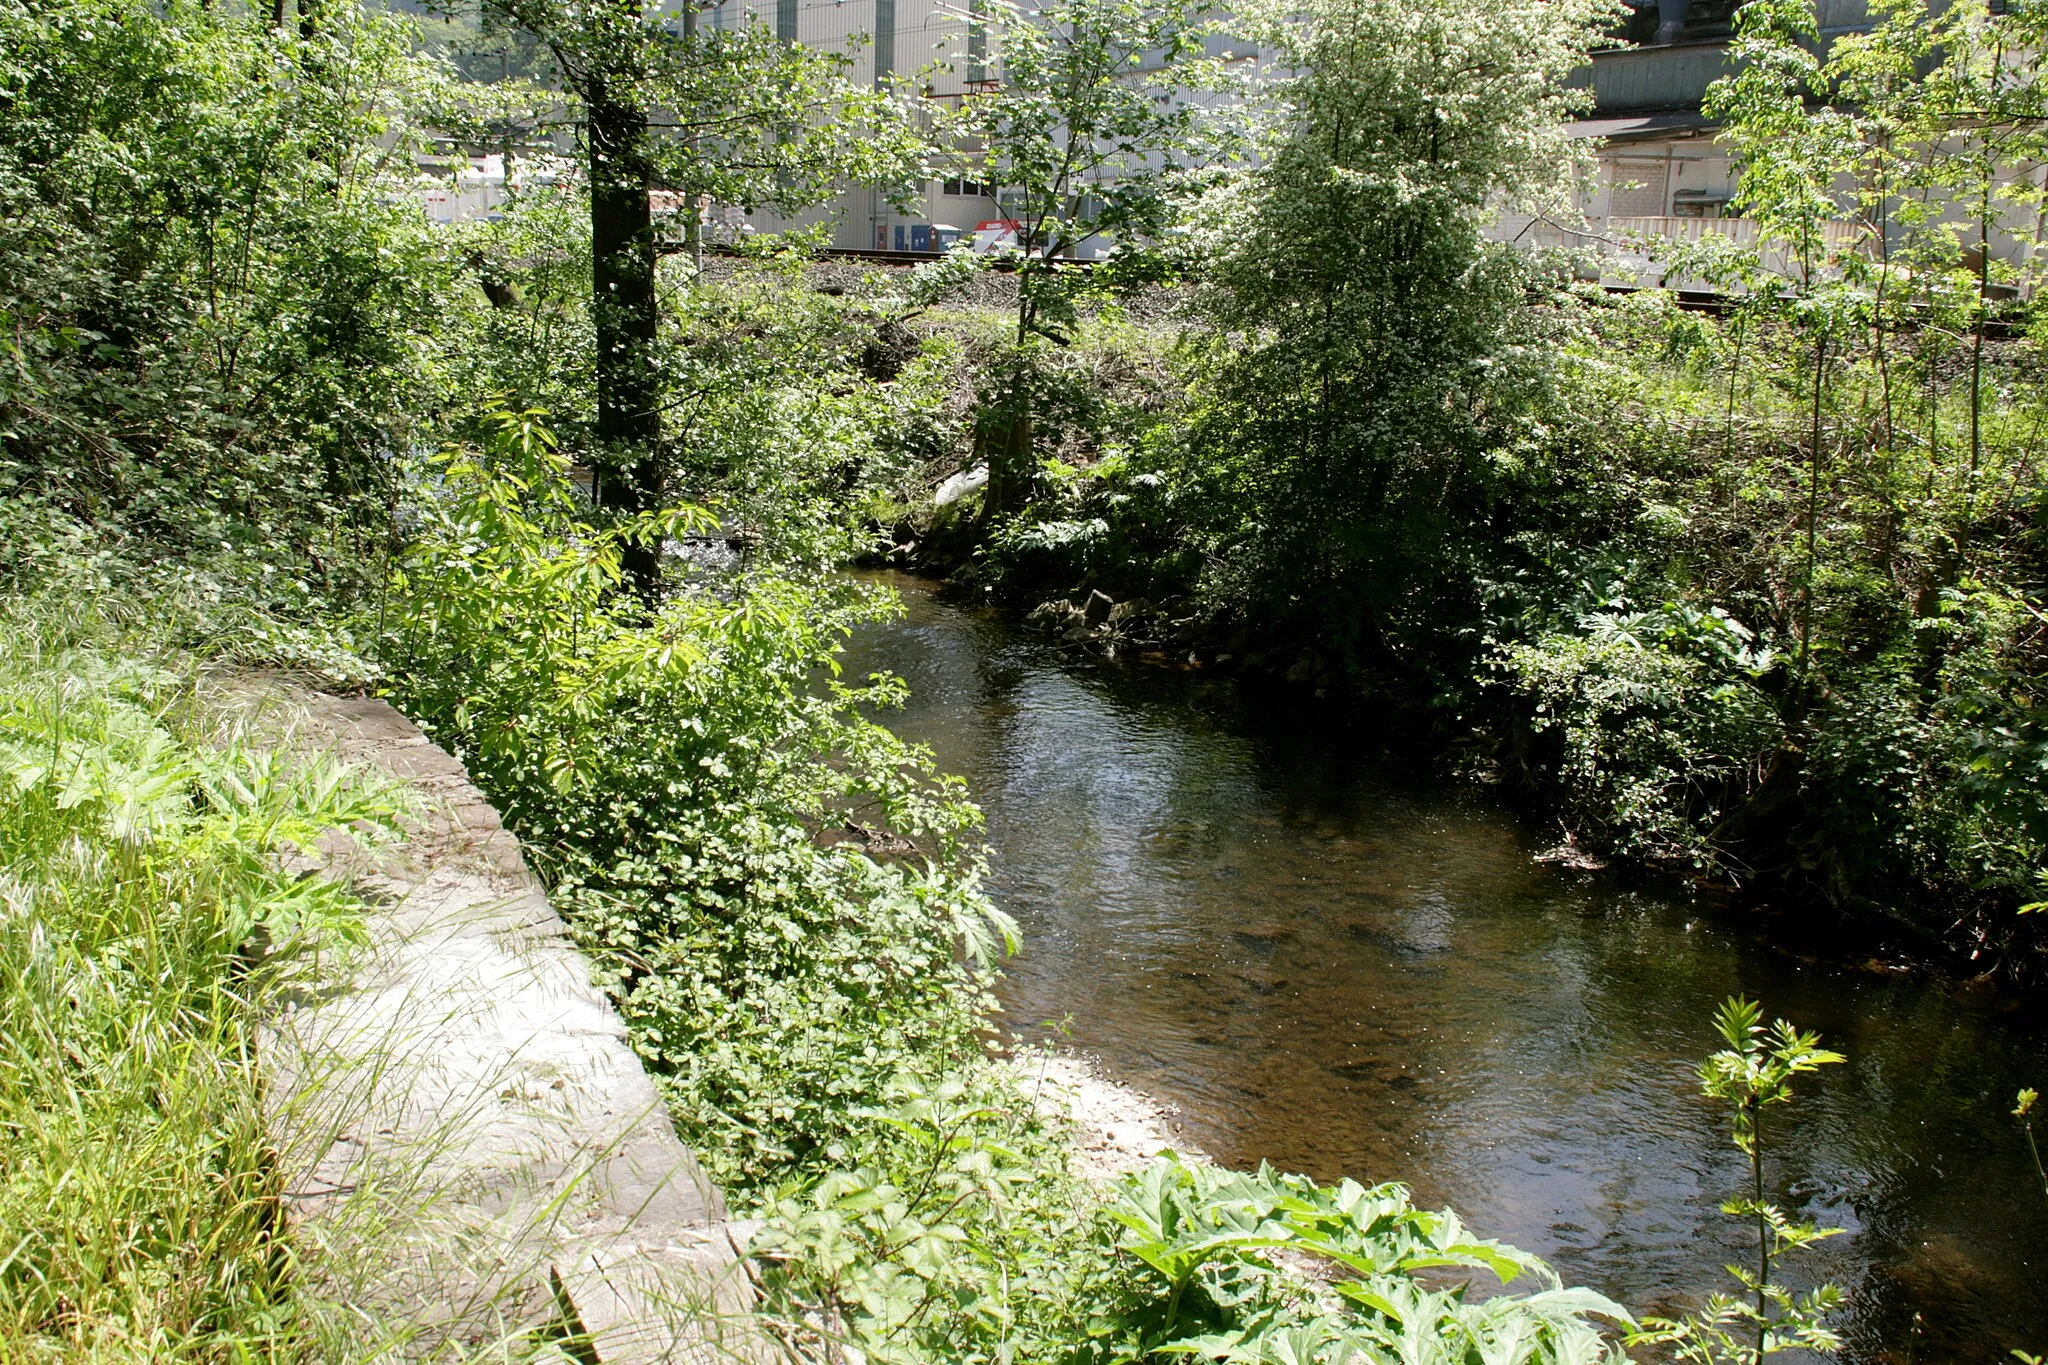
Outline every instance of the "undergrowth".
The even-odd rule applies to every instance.
[[[152,630],[122,627],[80,595],[8,601],[0,612],[0,1160],[0,1359],[206,1361],[300,1358],[318,1333],[298,1287],[301,1265],[285,1226],[253,1037],[266,999],[305,970],[313,948],[357,935],[359,905],[342,886],[288,872],[277,855],[339,824],[379,825],[394,813],[390,798],[331,764],[285,758],[207,702],[192,658],[164,649]]]

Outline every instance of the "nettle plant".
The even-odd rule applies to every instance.
[[[1504,1244],[1471,1236],[1454,1212],[1415,1209],[1405,1186],[1392,1183],[1366,1187],[1348,1179],[1331,1188],[1263,1165],[1254,1173],[1235,1172],[1168,1159],[1124,1179],[1107,1214],[1127,1231],[1118,1246],[1153,1272],[1139,1282],[1150,1300],[1134,1318],[1141,1331],[1136,1359],[1158,1354],[1241,1362],[1299,1362],[1392,1359],[1407,1362],[1605,1362],[1624,1358],[1588,1318],[1603,1317],[1633,1327],[1627,1310],[1591,1290],[1564,1287],[1544,1261]],[[1544,1286],[1531,1294],[1501,1294],[1469,1303],[1469,1285],[1426,1273],[1483,1270],[1506,1287],[1526,1277]],[[1328,1289],[1287,1274],[1288,1258],[1315,1261]]]
[[[1753,1365],[1768,1355],[1786,1351],[1833,1351],[1841,1344],[1824,1320],[1841,1303],[1841,1290],[1829,1282],[1801,1295],[1772,1280],[1772,1268],[1787,1256],[1843,1231],[1793,1219],[1765,1198],[1765,1112],[1791,1101],[1795,1078],[1845,1060],[1843,1055],[1820,1048],[1818,1034],[1800,1031],[1783,1018],[1766,1027],[1759,1004],[1737,995],[1723,1002],[1715,1017],[1716,1030],[1729,1047],[1708,1057],[1699,1070],[1704,1095],[1732,1106],[1732,1142],[1749,1158],[1751,1191],[1723,1202],[1721,1212],[1753,1223],[1757,1258],[1754,1270],[1734,1265],[1726,1267],[1744,1291],[1740,1296],[1718,1293],[1709,1298],[1702,1312],[1678,1320],[1651,1319],[1631,1343],[1676,1345],[1680,1358],[1704,1365]]]

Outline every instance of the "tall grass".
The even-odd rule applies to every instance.
[[[300,1357],[309,1342],[265,1119],[252,1035],[265,995],[300,971],[309,945],[354,931],[358,907],[344,887],[287,871],[278,854],[340,824],[387,821],[390,803],[331,765],[281,759],[202,704],[197,668],[74,602],[0,602],[0,1360],[244,1361]]]

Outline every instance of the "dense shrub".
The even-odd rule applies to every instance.
[[[448,304],[446,263],[407,194],[418,111],[438,89],[439,73],[412,52],[411,29],[399,19],[337,7],[304,35],[271,29],[248,10],[179,4],[167,12],[132,0],[86,0],[58,6],[7,3],[0,14],[0,315],[8,338],[0,387],[0,489],[16,518],[40,508],[101,547],[122,537],[179,551],[287,554],[335,574],[356,570],[360,537],[378,530],[388,493],[389,451],[411,439],[438,383],[430,341]],[[8,538],[0,567],[41,538]]]
[[[898,684],[840,682],[832,660],[849,626],[888,607],[847,587],[752,577],[678,593],[651,612],[620,591],[620,543],[707,525],[709,515],[687,508],[656,519],[597,524],[569,492],[548,437],[528,419],[507,414],[487,455],[440,461],[414,539],[372,621],[397,701],[468,764],[522,838],[579,938],[593,953],[642,1053],[661,1077],[679,1125],[720,1178],[747,1192],[832,1163],[831,1152],[900,1072],[923,1074],[977,1058],[988,966],[1010,930],[979,890],[980,856],[968,837],[979,818],[958,787],[859,709],[892,700]]]

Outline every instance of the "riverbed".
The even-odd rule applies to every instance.
[[[1741,1233],[1716,1207],[1747,1177],[1722,1113],[1698,1096],[1694,1067],[1716,1045],[1709,1020],[1719,999],[1743,990],[1848,1055],[1771,1119],[1771,1185],[1788,1211],[1848,1230],[1796,1264],[1793,1283],[1831,1276],[1850,1294],[1839,1326],[1854,1361],[1996,1361],[2014,1346],[2048,1352],[2048,1204],[2011,1111],[2016,1090],[2048,1081],[2042,1028],[1997,999],[1872,964],[1814,962],[1775,950],[1743,914],[1534,860],[1557,840],[1472,790],[1377,759],[1393,719],[1323,707],[1301,693],[1189,670],[1111,666],[1058,648],[991,611],[949,603],[921,579],[877,574],[904,595],[909,615],[856,637],[848,671],[891,670],[908,680],[912,701],[881,719],[965,778],[987,815],[993,892],[1026,936],[1000,990],[1008,1027],[1032,1040],[1059,1033],[1107,1072],[1166,1103],[1194,1145],[1229,1165],[1269,1162],[1322,1179],[1404,1180],[1423,1204],[1452,1206],[1476,1229],[1544,1256],[1564,1275],[1648,1313],[1680,1311],[1726,1283],[1723,1264],[1744,1255]]]

